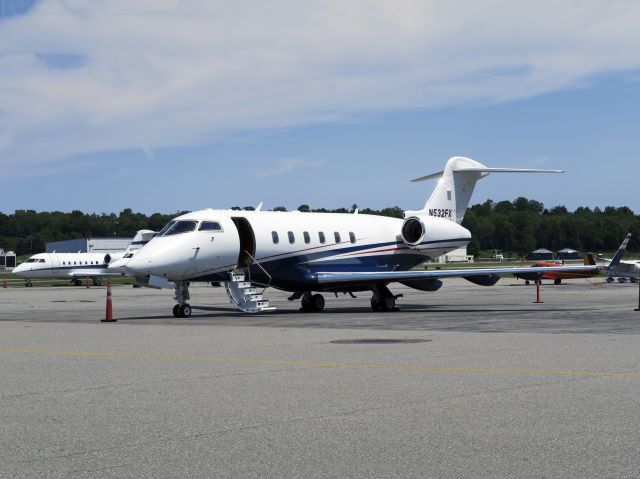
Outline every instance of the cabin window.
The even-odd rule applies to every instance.
[[[62,264],[65,265],[67,263],[63,261]]]
[[[190,220],[186,220],[184,221],[178,221],[170,222],[163,230],[162,236],[167,236],[190,232],[194,231],[198,222]]]
[[[293,232],[291,231],[290,231],[286,234],[288,234],[289,243],[293,244],[294,242],[295,244],[295,237]]]
[[[318,232],[319,242],[322,244],[324,244],[326,240],[325,238],[325,234],[322,232]]]
[[[205,221],[203,221],[200,225],[198,229],[200,231],[222,231],[221,225],[217,222]]]
[[[307,244],[311,243],[310,242],[310,237],[309,233],[305,231],[304,233],[303,231],[304,242]]]
[[[77,263],[78,262],[74,261],[74,265],[77,265]]]
[[[351,243],[355,243],[356,242],[356,238],[354,233],[353,232],[349,232],[349,236],[350,240]]]
[[[274,244],[278,244],[279,242],[279,237],[277,232],[276,231],[272,231],[272,239]]]
[[[341,238],[339,232],[334,232],[334,235],[335,243],[339,243],[341,242]]]

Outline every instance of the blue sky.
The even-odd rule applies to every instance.
[[[628,206],[640,213],[638,189],[640,126],[640,8],[637,2],[538,2],[533,6],[490,0],[479,10],[474,1],[450,7],[441,2],[415,1],[388,2],[330,1],[302,8],[297,1],[277,3],[192,1],[186,4],[168,0],[87,2],[66,0],[0,1],[0,212],[9,213],[16,209],[110,212],[129,208],[147,213],[265,203],[265,209],[283,205],[291,209],[305,202],[313,207],[366,206],[377,208],[396,205],[410,210],[421,206],[434,185],[408,182],[412,178],[440,170],[450,155],[469,156],[489,166],[559,168],[568,170],[564,175],[492,175],[479,183],[471,203],[527,196],[551,206]]]

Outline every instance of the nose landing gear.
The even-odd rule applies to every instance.
[[[189,282],[185,281],[176,281],[174,288],[175,292],[174,299],[179,303],[173,306],[173,313],[174,317],[181,318],[186,318],[191,316],[192,312],[192,307],[186,302],[190,299],[189,290]]]

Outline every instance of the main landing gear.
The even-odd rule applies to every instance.
[[[305,292],[302,296],[301,301],[302,311],[307,312],[320,312],[324,309],[325,303],[324,297],[320,294],[311,294],[311,292]]]
[[[373,291],[373,295],[371,299],[371,309],[376,312],[393,311],[397,311],[396,303],[396,299],[403,296],[403,294],[393,295],[385,284],[376,284],[372,290]]]
[[[189,290],[189,282],[185,281],[176,281],[174,288],[175,292],[174,298],[178,303],[173,308],[173,313],[174,317],[181,318],[186,318],[191,316],[192,312],[192,307],[186,302],[190,299]]]

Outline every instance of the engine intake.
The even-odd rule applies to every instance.
[[[423,239],[426,233],[426,228],[423,222],[419,218],[415,217],[408,217],[404,222],[401,229],[401,234],[403,241],[407,244],[411,246],[415,246],[419,244]]]

